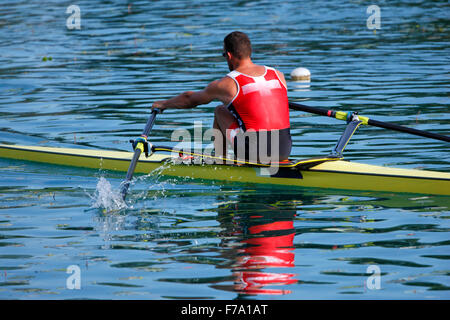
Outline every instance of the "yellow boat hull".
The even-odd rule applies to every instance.
[[[134,172],[147,174],[158,168],[158,173],[166,176],[185,177],[196,179],[291,186],[370,191],[417,193],[422,194],[450,195],[450,173],[420,170],[391,168],[345,161],[339,160],[323,162],[305,170],[300,166],[280,166],[277,174],[273,175],[268,174],[267,168],[254,166],[219,165],[171,163],[174,158],[170,155],[154,154],[147,158],[142,155]],[[0,158],[6,158],[86,168],[121,171],[127,172],[133,153],[127,152],[66,148],[58,148],[31,146],[22,146],[0,145]]]

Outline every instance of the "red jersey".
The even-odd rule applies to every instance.
[[[285,85],[280,79],[275,69],[265,66],[265,71],[264,75],[256,77],[246,75],[234,70],[226,75],[233,79],[237,85],[238,91],[236,95],[228,106],[229,111],[235,116],[240,127],[245,131],[252,129],[256,131],[267,130],[280,130],[290,128],[289,109],[287,93],[287,89]]]

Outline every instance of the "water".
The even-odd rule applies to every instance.
[[[116,190],[112,187],[110,182],[102,176],[98,180],[96,187],[95,193],[91,197],[93,202],[92,207],[102,209],[106,212],[110,212],[124,209],[128,208],[127,204],[119,190]]]
[[[249,185],[205,184],[161,178],[156,174],[137,177],[125,206],[110,206],[125,174],[0,159],[0,299],[62,299],[85,298],[118,299],[312,299],[449,299],[449,197],[281,188],[262,188]],[[81,30],[69,30],[66,26],[68,2],[4,1],[0,9],[0,143],[129,150],[128,140],[142,133],[152,102],[188,90],[199,90],[228,71],[221,55],[223,37],[232,30],[247,31],[253,42],[255,62],[277,67],[287,75],[298,66],[308,67],[313,77],[309,88],[289,81],[289,98],[309,105],[355,111],[373,118],[449,135],[449,21],[447,1],[381,1],[381,30],[367,30],[366,1],[282,1],[161,1],[78,1],[81,12]],[[375,128],[360,128],[345,151],[346,159],[372,164],[410,168],[450,171],[448,146],[441,142]],[[294,157],[308,157],[329,153],[345,127],[337,120],[291,111]],[[170,138],[174,129],[194,130],[194,120],[201,120],[205,130],[212,125],[215,102],[190,110],[167,111],[158,117],[152,133],[153,144],[176,145]],[[79,266],[81,289],[68,290],[69,266]],[[369,266],[376,266],[381,273],[379,287]]]

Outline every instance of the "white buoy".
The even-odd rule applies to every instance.
[[[310,81],[311,74],[309,70],[306,68],[300,67],[293,70],[290,75],[292,80],[295,81],[306,81],[304,80]]]

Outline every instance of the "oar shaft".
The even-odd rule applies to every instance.
[[[135,169],[137,165],[138,159],[139,159],[142,152],[140,149],[136,149],[135,151],[129,167],[127,173],[125,181],[123,185],[122,192],[121,190],[122,195],[126,195],[128,188],[133,176]]]
[[[367,124],[374,126],[382,128],[394,130],[411,134],[415,135],[429,138],[443,141],[450,142],[450,137],[426,131],[419,130],[412,128],[402,126],[391,123],[382,122],[377,120],[369,119]]]
[[[147,122],[147,123],[143,131],[142,135],[148,136],[154,124],[156,117],[156,115],[160,112],[159,109],[153,109],[151,115],[151,116]]]
[[[132,159],[128,170],[127,173],[125,181],[123,182],[121,190],[122,198],[125,199],[129,187],[136,167],[139,159],[142,152],[142,148],[136,147],[138,148],[135,148],[134,154]],[[148,120],[146,125],[143,131],[142,136],[143,136],[147,137],[149,134],[154,124],[156,117],[156,116],[159,112],[159,110],[158,109],[154,109],[149,119]]]
[[[320,115],[325,116],[330,116],[332,115],[328,113],[332,110],[316,107],[312,107],[301,104],[290,102],[289,103],[289,107],[294,110],[302,111]]]
[[[448,136],[433,133],[426,131],[419,130],[407,127],[385,122],[379,121],[365,117],[360,117],[364,124],[366,124],[378,127],[407,133],[424,137],[430,138],[447,142],[450,142],[450,137]],[[326,116],[333,117],[342,120],[346,118],[341,116],[346,113],[315,107],[312,107],[296,103],[290,102],[289,107],[294,110],[297,110],[316,114]]]

